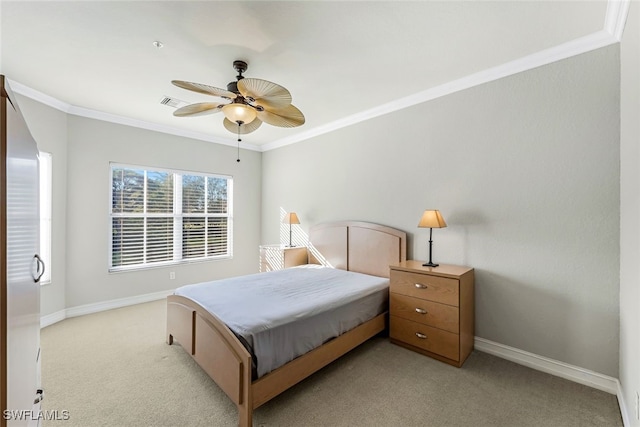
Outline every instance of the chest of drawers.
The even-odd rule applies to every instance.
[[[279,270],[305,264],[308,262],[307,247],[289,247],[275,244],[273,245],[260,245],[260,272]]]
[[[462,365],[473,349],[474,337],[474,270],[468,267],[449,265],[441,265],[437,267],[423,267],[421,261],[410,260],[390,266],[390,340],[394,343],[458,367]]]

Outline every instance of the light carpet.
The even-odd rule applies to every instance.
[[[528,368],[475,350],[463,366],[458,369],[392,344],[385,338],[377,336],[254,411],[254,426],[500,426],[508,427],[623,426],[616,396]],[[42,380],[45,391],[43,410],[69,411],[69,420],[45,421],[44,426],[86,427],[97,426],[237,426],[237,410],[230,400],[179,345],[168,346],[165,342],[165,301],[158,301],[65,320],[41,330]]]

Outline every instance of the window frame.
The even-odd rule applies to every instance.
[[[138,270],[144,270],[175,265],[197,263],[229,259],[233,258],[233,177],[225,174],[191,171],[169,168],[135,165],[116,162],[109,162],[109,194],[108,269],[109,273],[114,273]],[[173,254],[171,260],[154,262],[145,262],[137,264],[113,266],[113,218],[136,218],[153,218],[164,217],[173,218]],[[226,254],[209,256],[205,255],[201,257],[184,258],[182,253],[183,231],[183,218],[195,216],[209,218],[226,218],[227,224],[226,234],[227,244]],[[201,214],[183,213],[183,207],[182,176],[204,176],[206,184],[208,178],[220,178],[227,180],[227,192],[226,213],[206,213]],[[144,172],[144,186],[145,190],[143,203],[145,207],[145,213],[113,213],[113,170],[121,168]],[[173,174],[173,181],[172,212],[167,214],[150,213],[146,212],[147,200],[147,172],[156,172]],[[147,233],[145,229],[144,236],[146,241]],[[205,198],[207,194],[205,186]]]

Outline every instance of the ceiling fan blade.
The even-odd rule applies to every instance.
[[[227,104],[211,103],[197,103],[182,107],[174,111],[173,115],[177,117],[184,117],[188,116],[193,117],[201,116],[216,113],[222,111],[222,107]]]
[[[245,78],[237,81],[237,86],[240,93],[251,102],[262,106],[267,109],[271,109],[282,108],[292,103],[292,98],[290,92],[285,88],[277,84],[265,80],[252,78]]]
[[[245,124],[240,125],[240,134],[244,135],[252,132],[258,129],[262,125],[262,121],[256,118],[251,123]],[[238,134],[238,127],[237,123],[235,123],[225,118],[223,124],[227,130],[233,133]]]
[[[172,80],[172,84],[181,88],[204,94],[216,96],[228,99],[235,99],[238,95],[227,90],[203,84],[184,81],[178,80]]]
[[[257,115],[259,119],[271,125],[281,127],[295,127],[300,126],[305,123],[305,118],[302,112],[297,108],[291,104],[283,108],[270,110],[257,111]]]

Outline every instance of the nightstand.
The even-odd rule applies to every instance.
[[[260,245],[260,272],[277,270],[307,264],[308,261],[307,248],[303,246],[299,247],[291,247],[280,245]]]
[[[468,267],[452,265],[441,265],[437,267],[424,267],[422,261],[409,260],[390,266],[390,338],[391,342],[457,367],[462,365],[473,349],[474,345],[474,269]]]

